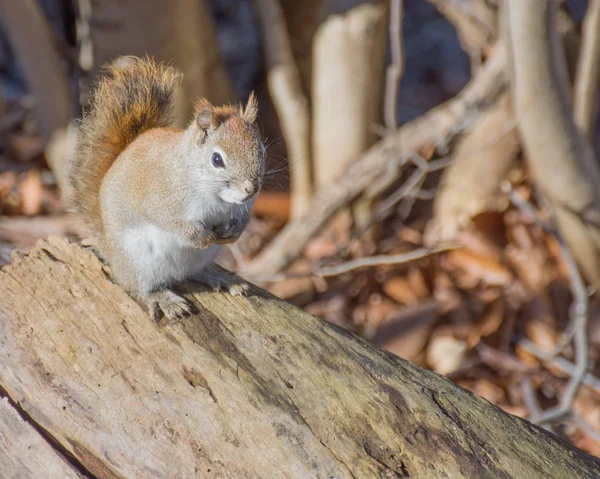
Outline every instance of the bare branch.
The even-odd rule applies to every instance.
[[[512,81],[515,115],[519,120],[519,127],[523,148],[533,177],[539,190],[549,203],[557,222],[557,226],[585,275],[596,287],[600,286],[600,188],[600,169],[591,146],[574,122],[569,83],[561,41],[555,27],[557,2],[553,0],[507,0],[512,58]]]
[[[582,384],[589,365],[588,360],[588,354],[589,350],[587,332],[588,306],[588,293],[574,258],[558,230],[540,219],[531,204],[521,198],[511,189],[510,194],[511,201],[518,207],[532,214],[542,227],[555,236],[561,248],[561,254],[568,270],[571,289],[574,297],[574,301],[570,308],[570,320],[574,333],[574,348],[576,356],[575,367],[571,378],[558,406],[543,412],[536,417],[534,421],[540,424],[551,423],[570,414],[574,399]]]
[[[484,113],[473,129],[460,139],[453,151],[455,161],[443,174],[440,184],[439,192],[434,201],[434,216],[427,226],[426,233],[426,244],[430,245],[436,242],[453,239],[463,227],[470,224],[472,218],[483,211],[502,210],[507,204],[505,196],[500,194],[499,187],[509,170],[519,150],[519,141],[512,112],[510,97],[507,92],[489,109]]]
[[[384,111],[385,124],[388,132],[392,132],[396,130],[398,124],[397,119],[398,93],[400,82],[404,72],[404,59],[402,45],[403,0],[392,0],[391,4],[389,33],[390,43],[391,62],[387,69],[386,76],[386,87]]]
[[[278,0],[254,0],[262,33],[265,56],[268,70],[268,86],[279,118],[289,154],[289,164],[292,198],[292,215],[296,216],[304,212],[312,195],[312,175],[310,145],[310,119],[309,104],[302,87],[301,76],[293,56],[284,16]]]
[[[573,376],[576,371],[576,366],[569,361],[561,357],[554,357],[552,353],[548,354],[541,350],[528,339],[523,338],[518,341],[519,347],[536,357],[543,363],[555,369],[568,376]],[[600,380],[591,374],[590,373],[586,373],[583,380],[583,384],[598,393],[600,393]]]
[[[600,75],[600,0],[590,0],[587,9],[582,28],[582,38],[575,82],[574,107],[574,117],[576,123],[588,138],[592,138],[595,132],[595,127],[597,112],[596,106]]]
[[[319,268],[313,271],[313,275],[323,277],[337,276],[360,268],[384,265],[395,265],[404,264],[431,256],[431,255],[450,250],[456,247],[455,245],[449,245],[435,249],[421,248],[405,253],[394,255],[380,255],[362,258],[346,262],[335,266]]]
[[[542,413],[539,403],[536,397],[535,390],[532,385],[530,377],[524,376],[520,382],[523,395],[523,401],[526,407],[529,412],[529,418],[531,422],[535,423],[537,419]]]
[[[470,57],[472,72],[476,72],[480,67],[486,52],[497,36],[497,12],[491,7],[490,3],[484,0],[463,0],[459,2],[444,0],[428,0],[455,27],[462,47]]]

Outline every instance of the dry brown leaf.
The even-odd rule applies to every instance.
[[[525,287],[532,291],[536,291],[543,290],[549,283],[552,279],[552,273],[548,266],[548,259],[547,252],[541,248],[523,249],[517,247],[511,244],[506,247],[506,255],[507,261],[516,272],[519,279]]]
[[[564,278],[569,278],[569,273],[567,265],[564,261],[560,244],[555,236],[551,235],[547,235],[547,244],[550,255],[555,259],[556,266],[558,270],[559,275]]]
[[[407,278],[408,284],[418,299],[423,299],[429,297],[431,293],[427,284],[425,278],[421,269],[413,266],[409,268]]]
[[[9,194],[10,192],[15,186],[17,182],[17,174],[13,171],[7,171],[0,174],[0,197]]]
[[[544,352],[549,353],[553,351],[556,347],[558,342],[559,332],[553,314],[551,303],[549,299],[545,294],[540,294],[529,304],[529,318],[526,323],[525,328],[527,335],[536,346]]]
[[[431,329],[438,318],[437,302],[431,299],[415,306],[401,308],[396,314],[388,317],[384,324],[378,329],[372,341],[389,351],[407,360],[414,362],[423,363],[419,359],[429,338]]]
[[[502,258],[502,249],[478,232],[471,230],[462,230],[458,236],[458,240],[465,250],[468,250],[480,256],[492,258],[497,261],[500,262]]]
[[[512,274],[508,268],[493,258],[479,255],[464,249],[450,251],[446,256],[444,263],[452,268],[463,272],[465,275],[466,284],[470,284],[481,281],[485,284],[493,286],[505,286],[509,284],[513,278]]]
[[[436,331],[430,342],[427,351],[427,362],[435,372],[445,375],[455,371],[459,368],[465,357],[467,349],[465,342],[450,336],[438,334],[441,328]]]
[[[526,225],[522,224],[517,224],[509,229],[509,233],[512,241],[518,249],[526,250],[528,251],[534,248],[535,244],[530,231]]]
[[[503,212],[497,211],[482,211],[472,218],[473,223],[480,237],[483,238],[492,245],[500,245],[504,246],[506,243],[506,228],[503,220],[504,216]]]
[[[522,418],[526,418],[529,414],[528,410],[527,409],[524,405],[510,405],[502,404],[504,405],[499,405],[504,411],[515,416]]]
[[[400,276],[396,276],[387,280],[383,285],[383,292],[398,303],[410,305],[418,303],[418,298],[406,279]]]
[[[469,388],[478,395],[484,398],[490,402],[497,405],[501,402],[506,400],[506,395],[504,390],[499,386],[493,382],[485,378],[481,378],[475,382],[472,388]]]
[[[42,180],[40,172],[37,168],[31,168],[26,174],[24,179],[19,186],[19,190],[21,198],[21,205],[22,213],[27,216],[33,216],[40,213],[42,204],[43,188]]]
[[[469,348],[474,347],[481,339],[494,333],[498,330],[503,321],[505,309],[503,299],[498,299],[488,306],[483,313],[478,321],[471,330],[467,338],[467,344]]]
[[[440,311],[444,313],[460,307],[462,303],[462,299],[460,295],[449,276],[446,272],[439,270],[436,273],[434,280],[434,295],[439,305]]]
[[[437,149],[437,145],[435,143],[431,143],[426,145],[425,145],[421,148],[420,149],[418,153],[426,160],[430,160],[433,156]]]
[[[374,331],[378,329],[382,323],[386,322],[389,317],[397,314],[400,309],[396,303],[385,298],[383,298],[378,294],[371,294],[367,305],[361,305],[357,307],[353,313],[353,320],[354,324],[364,326],[368,323],[368,329]]]
[[[397,237],[402,241],[415,245],[421,245],[423,240],[422,235],[419,231],[409,227],[404,227],[399,229],[397,233]]]

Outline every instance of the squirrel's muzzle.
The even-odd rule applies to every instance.
[[[242,203],[248,200],[256,194],[258,189],[258,185],[250,180],[245,180],[238,185],[237,188],[239,192],[242,197]]]

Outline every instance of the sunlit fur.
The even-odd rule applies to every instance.
[[[148,59],[128,59],[124,67],[118,65],[109,67],[107,77],[101,81],[93,97],[91,109],[82,122],[78,153],[70,169],[70,179],[76,190],[75,205],[78,212],[88,220],[112,269],[114,278],[128,290],[141,296],[192,276],[212,261],[219,247],[215,246],[202,250],[195,248],[190,239],[179,233],[181,223],[201,223],[208,228],[236,217],[247,217],[252,204],[262,185],[265,149],[255,124],[257,109],[253,95],[245,108],[231,107],[215,107],[205,100],[199,102],[194,119],[185,130],[168,129],[178,75],[173,69],[159,65]],[[215,149],[222,151],[227,167],[219,170],[212,165],[211,157]],[[209,109],[209,125],[201,125],[197,120],[199,111]]]

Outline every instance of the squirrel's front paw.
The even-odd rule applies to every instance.
[[[234,219],[227,222],[216,225],[213,229],[213,231],[216,237],[216,242],[220,244],[225,243],[231,243],[237,240],[243,231],[247,223]]]
[[[218,238],[214,231],[211,231],[203,227],[201,228],[197,228],[191,236],[190,234],[190,238],[195,247],[202,249],[206,249],[213,245],[218,243]]]
[[[196,274],[193,279],[210,287],[213,291],[218,292],[224,289],[229,292],[232,296],[241,295],[245,295],[249,290],[249,285],[234,274],[227,271],[218,270],[209,266],[201,272]]]
[[[186,299],[167,289],[151,293],[144,297],[144,302],[146,305],[153,321],[158,322],[161,316],[161,311],[170,320],[178,320],[192,313],[190,305]]]

